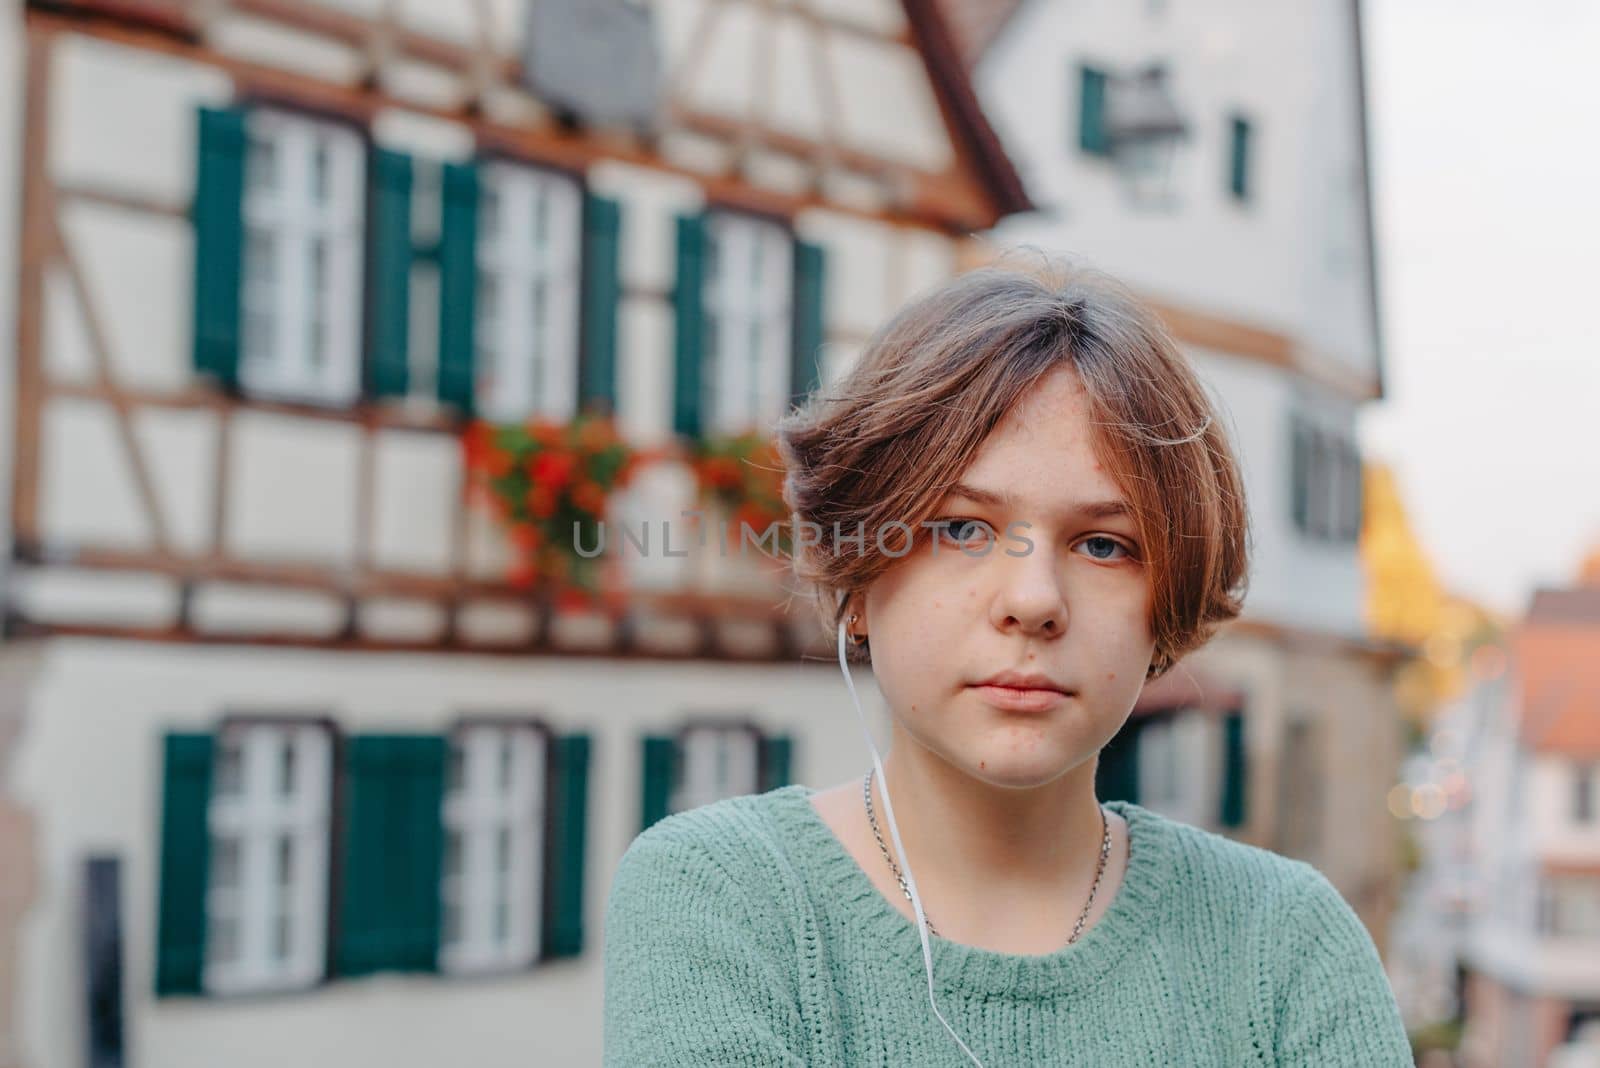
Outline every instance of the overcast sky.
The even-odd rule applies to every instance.
[[[1580,0],[1365,0],[1382,312],[1385,317],[1387,400],[1368,406],[1360,430],[1370,457],[1393,465],[1416,533],[1447,587],[1505,612],[1521,612],[1535,586],[1568,582],[1585,548],[1600,540],[1600,201],[1600,2]]]

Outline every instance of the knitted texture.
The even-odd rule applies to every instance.
[[[1045,1065],[1144,1068],[1154,1065],[1412,1066],[1413,1060],[1399,1011],[1370,934],[1329,881],[1312,866],[1168,819],[1135,803],[1106,802],[1129,823],[1129,868],[1105,913],[1073,943],[1043,955],[1009,954],[933,937],[934,985],[940,1011],[988,1068]],[[883,896],[808,801],[813,789],[799,784],[723,800],[670,816],[636,837],[619,863],[610,892],[604,931],[604,1065],[632,1068],[660,1065],[959,1066],[972,1064],[932,1013],[917,926]]]

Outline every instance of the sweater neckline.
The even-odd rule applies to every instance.
[[[1154,928],[1169,877],[1173,847],[1170,823],[1156,813],[1128,801],[1106,801],[1101,804],[1122,816],[1128,824],[1129,854],[1127,869],[1110,905],[1077,941],[1045,954],[1011,954],[929,935],[935,986],[947,990],[965,990],[989,995],[1032,998],[1054,997],[1088,989],[1103,979],[1121,958]],[[904,915],[884,896],[809,801],[815,789],[801,783],[775,789],[776,811],[794,841],[815,859],[828,897],[868,934],[872,941],[885,948],[894,965],[922,983],[927,978],[917,923]]]

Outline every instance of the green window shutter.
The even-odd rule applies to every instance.
[[[244,109],[198,109],[198,166],[191,218],[194,233],[193,358],[194,370],[230,388],[237,386],[239,356],[245,160],[247,148]]]
[[[1121,800],[1138,803],[1139,797],[1138,751],[1139,733],[1143,726],[1143,720],[1130,717],[1119,732],[1101,751],[1096,768],[1096,794],[1102,801]]]
[[[474,414],[474,331],[477,272],[476,256],[478,177],[474,164],[445,164],[442,169],[442,215],[439,248],[440,296],[438,398],[465,414]]]
[[[409,155],[374,147],[369,161],[369,239],[368,390],[372,396],[406,396],[409,384],[408,338],[410,281],[413,251],[411,229],[413,167]]]
[[[1110,144],[1106,118],[1107,75],[1099,69],[1084,65],[1079,68],[1080,74],[1078,143],[1081,150],[1092,155],[1110,155]]]
[[[680,216],[677,220],[677,260],[674,296],[675,328],[674,430],[685,437],[698,438],[701,432],[701,399],[703,354],[703,320],[702,291],[706,236],[704,219],[700,216]]]
[[[1247,780],[1248,769],[1244,735],[1244,715],[1236,712],[1225,716],[1223,723],[1223,779],[1220,802],[1220,822],[1224,827],[1235,828],[1243,826],[1246,822]]]
[[[167,733],[164,740],[164,755],[158,927],[154,992],[158,995],[198,993],[202,990],[209,846],[208,815],[214,742],[209,734]]]
[[[618,309],[621,290],[620,265],[621,207],[619,201],[590,193],[585,194],[583,214],[582,352],[579,379],[578,409],[614,414],[616,402],[616,357]]]
[[[1241,200],[1247,199],[1250,194],[1248,185],[1251,127],[1249,120],[1236,116],[1230,120],[1230,169],[1229,188],[1232,195]]]
[[[591,738],[587,733],[554,737],[550,797],[544,914],[543,958],[571,957],[581,953],[584,932],[583,913],[585,886],[588,792]]]
[[[669,806],[677,756],[676,740],[669,736],[645,736],[642,741],[643,769],[641,831],[669,815]]]
[[[340,903],[336,951],[336,973],[354,976],[384,970],[432,970],[436,968],[441,912],[440,892],[443,837],[442,802],[448,742],[440,736],[367,735],[348,738],[344,752],[345,792]]]
[[[790,784],[793,746],[792,736],[786,735],[763,736],[762,743],[760,792],[764,792]]]
[[[824,296],[826,253],[820,246],[797,240],[794,246],[794,285],[793,300],[794,322],[791,361],[791,401],[797,405],[803,403],[807,396],[822,383],[821,356],[825,336]]]

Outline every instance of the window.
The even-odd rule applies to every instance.
[[[328,730],[312,723],[247,724],[225,726],[217,741],[207,819],[210,839],[208,879],[205,898],[206,923],[204,987],[218,993],[252,992],[302,987],[319,979],[324,971],[329,841],[330,746]]]
[[[1600,779],[1600,763],[1576,763],[1573,768],[1572,818],[1575,823],[1590,824],[1596,822],[1596,793],[1597,779]]]
[[[476,407],[487,418],[510,422],[535,416],[564,422],[574,416],[577,398],[581,241],[583,196],[576,180],[532,167],[497,161],[482,165],[478,209],[476,317],[475,329]]]
[[[531,725],[469,725],[457,731],[452,739],[443,811],[446,839],[441,888],[442,905],[441,968],[455,972],[506,970],[528,966],[538,956],[545,815],[545,733]]]
[[[1179,712],[1149,721],[1139,734],[1138,749],[1139,803],[1174,819],[1197,826],[1214,826],[1219,797],[1221,739],[1211,716],[1197,712]]]
[[[343,125],[270,109],[252,109],[245,118],[247,142],[244,171],[242,277],[240,296],[240,385],[250,393],[267,398],[330,404],[348,403],[357,396],[360,380],[363,208],[365,150],[359,133]]]
[[[734,434],[768,425],[781,415],[789,398],[794,246],[788,230],[774,222],[716,211],[707,220],[703,297],[704,365],[701,380],[701,409],[706,415],[706,427],[711,433]]]
[[[642,827],[647,828],[667,815],[734,796],[767,791],[789,784],[792,755],[792,738],[788,734],[768,733],[755,723],[743,720],[702,720],[689,723],[676,733],[643,737]]]
[[[1363,512],[1363,477],[1360,454],[1346,434],[1320,425],[1297,412],[1290,412],[1291,439],[1290,462],[1293,522],[1297,530],[1314,539],[1338,543],[1350,543],[1358,540]]]
[[[1585,875],[1547,875],[1540,884],[1538,900],[1538,931],[1549,936],[1600,939],[1600,877]]]
[[[1248,119],[1236,115],[1229,119],[1229,192],[1236,200],[1244,201],[1250,198],[1251,141],[1252,125]]]
[[[756,792],[760,735],[755,729],[744,726],[696,725],[686,729],[681,738],[682,774],[673,793],[671,807],[673,811],[681,811],[727,797]]]

